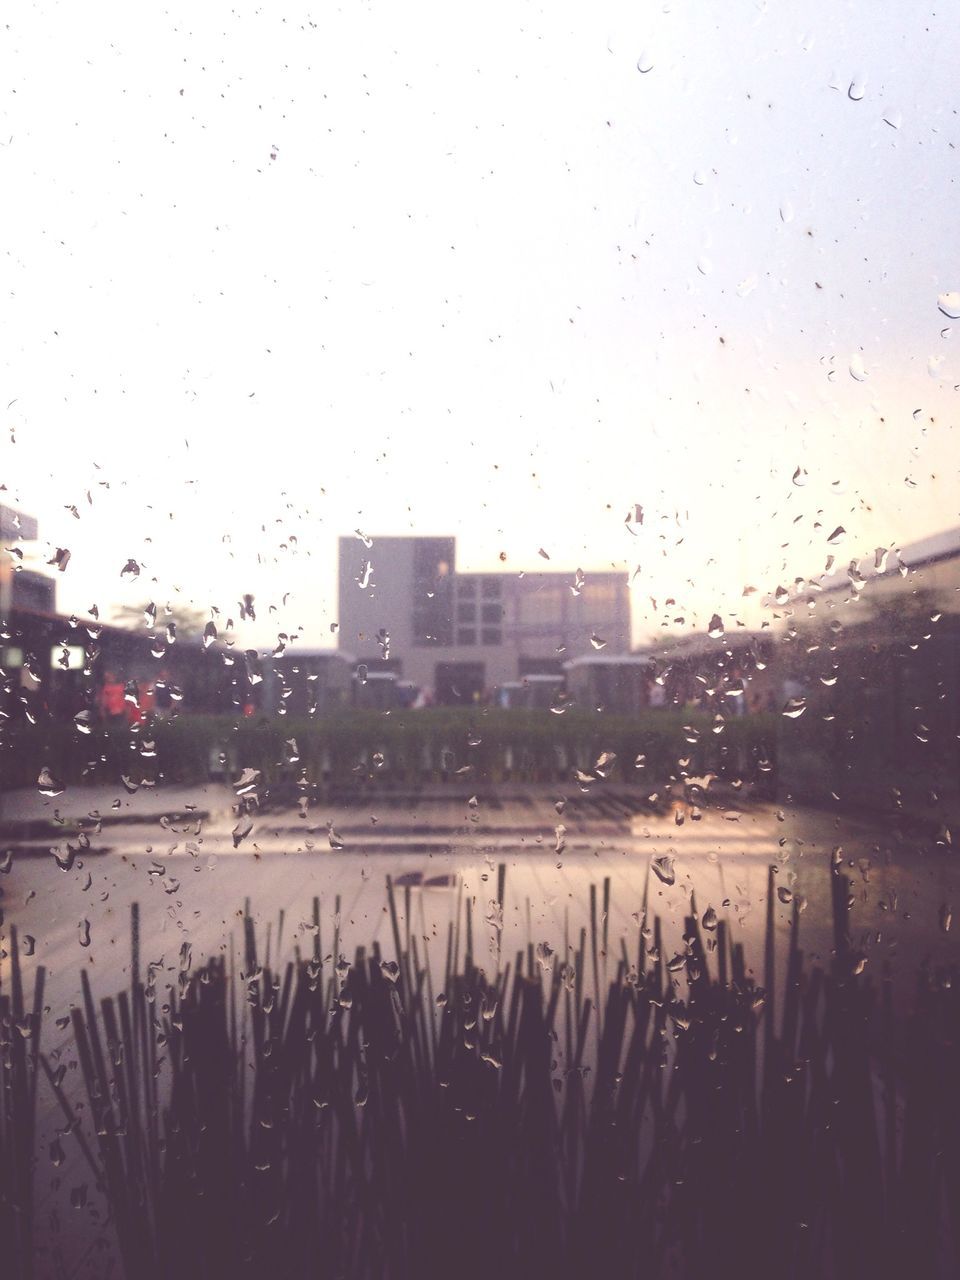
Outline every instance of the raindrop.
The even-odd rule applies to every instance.
[[[785,886],[780,886],[777,890],[777,896],[780,902],[785,905],[791,903],[793,899],[793,895],[791,890]]]
[[[329,846],[332,850],[339,851],[344,849],[344,843],[342,839],[336,831],[332,823],[328,824],[328,840]]]
[[[803,715],[806,709],[806,702],[805,698],[799,697],[795,697],[788,700],[781,713],[786,717],[796,719]]]
[[[211,644],[217,640],[217,630],[215,625],[212,620],[206,623],[203,634],[203,644],[204,648],[209,648]]]
[[[850,357],[849,366],[849,374],[856,380],[861,382],[865,381],[868,375],[864,363],[862,355],[857,352]]]
[[[82,919],[78,925],[78,940],[81,947],[89,947],[90,943],[90,922],[86,919]]]
[[[940,909],[940,927],[943,932],[949,932],[952,924],[952,907],[947,903],[943,903]]]
[[[711,906],[706,909],[702,918],[702,924],[704,929],[711,931],[716,930],[718,923],[718,918],[715,909]]]
[[[708,635],[712,638],[721,640],[724,636],[724,629],[722,621],[718,614],[712,614],[708,628]]]
[[[792,476],[792,483],[797,487],[802,487],[807,483],[808,475],[807,470],[799,466],[798,466]]]
[[[592,634],[590,638],[590,642],[593,648],[598,651],[602,649],[606,646],[606,641],[599,638],[596,634]]]
[[[249,816],[245,816],[238,821],[232,831],[232,838],[234,850],[238,848],[242,842],[251,832],[253,825],[253,821]]]
[[[653,870],[659,879],[665,884],[669,886],[675,883],[675,874],[674,859],[669,855],[664,854],[652,859],[651,865]]]
[[[794,209],[792,204],[789,200],[785,200],[780,205],[779,212],[781,221],[786,224],[792,222],[794,217]]]
[[[35,938],[29,934],[25,934],[22,941],[23,945],[22,949],[25,956],[33,956],[35,953]]]
[[[65,851],[62,846],[58,846],[51,848],[50,852],[54,857],[60,869],[65,872],[69,872],[73,867],[77,851],[76,847],[67,843]]]
[[[127,560],[120,572],[121,578],[126,581],[132,581],[139,577],[140,573],[140,565],[132,558]]]
[[[829,544],[834,545],[840,542],[846,532],[843,526],[837,526],[829,536],[827,540]]]
[[[638,58],[637,63],[637,70],[642,74],[648,74],[653,68],[654,64],[651,53],[645,49]]]
[[[701,275],[706,276],[710,275],[713,269],[712,261],[705,255],[701,255],[696,262],[697,270]]]
[[[852,101],[860,101],[865,97],[866,77],[859,73],[854,76],[849,85],[848,90],[848,98]]]
[[[37,785],[41,795],[53,797],[63,794],[64,788],[63,784],[54,777],[49,767],[44,766],[38,776]]]
[[[937,300],[939,310],[950,319],[960,319],[960,291],[951,291],[940,294]]]

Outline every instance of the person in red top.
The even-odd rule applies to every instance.
[[[99,703],[100,711],[103,718],[109,722],[116,722],[125,719],[124,685],[109,671],[100,692]]]

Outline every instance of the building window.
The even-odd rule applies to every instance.
[[[476,630],[473,628],[459,628],[457,634],[457,644],[461,646],[467,645],[471,646],[476,644]]]
[[[491,624],[499,625],[502,619],[502,606],[498,604],[483,604],[481,612],[482,623]]]
[[[484,628],[482,632],[482,643],[485,645],[500,645],[502,641],[502,633],[500,628]]]
[[[482,580],[482,596],[484,600],[499,599],[501,595],[501,584],[498,578],[494,577],[487,577]]]
[[[475,597],[476,593],[477,581],[475,578],[461,576],[457,580],[457,591],[459,597]]]
[[[467,603],[459,603],[457,609],[457,621],[463,623],[475,623],[476,619],[476,605]]]

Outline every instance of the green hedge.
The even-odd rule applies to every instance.
[[[348,711],[308,720],[260,717],[241,721],[221,716],[186,716],[132,733],[124,728],[100,728],[83,735],[72,724],[8,725],[0,745],[0,786],[34,786],[44,765],[63,783],[119,781],[120,776],[161,778],[170,783],[191,784],[225,772],[217,757],[223,752],[231,777],[247,766],[258,769],[268,783],[305,774],[310,782],[343,786],[368,773],[394,784],[408,784],[454,776],[467,765],[464,782],[547,781],[571,778],[575,769],[591,772],[603,752],[617,755],[608,775],[612,780],[659,782],[682,770],[696,775],[710,770],[723,777],[770,782],[775,764],[777,716],[761,715],[728,720],[722,733],[714,734],[712,718],[696,711],[653,710],[631,717],[570,711],[560,717],[544,711],[442,708],[412,711]],[[299,760],[290,760],[289,739],[295,739]],[[644,769],[635,768],[638,755],[646,757]]]

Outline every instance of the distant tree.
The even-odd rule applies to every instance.
[[[113,610],[111,621],[116,625],[131,629],[154,628],[164,628],[172,621],[176,626],[178,639],[187,639],[199,637],[203,632],[206,621],[206,617],[203,611],[187,605],[179,604],[170,606],[159,604],[155,605],[155,622],[151,623],[150,618],[154,610],[153,604],[146,603],[141,606],[126,605],[117,607]]]

